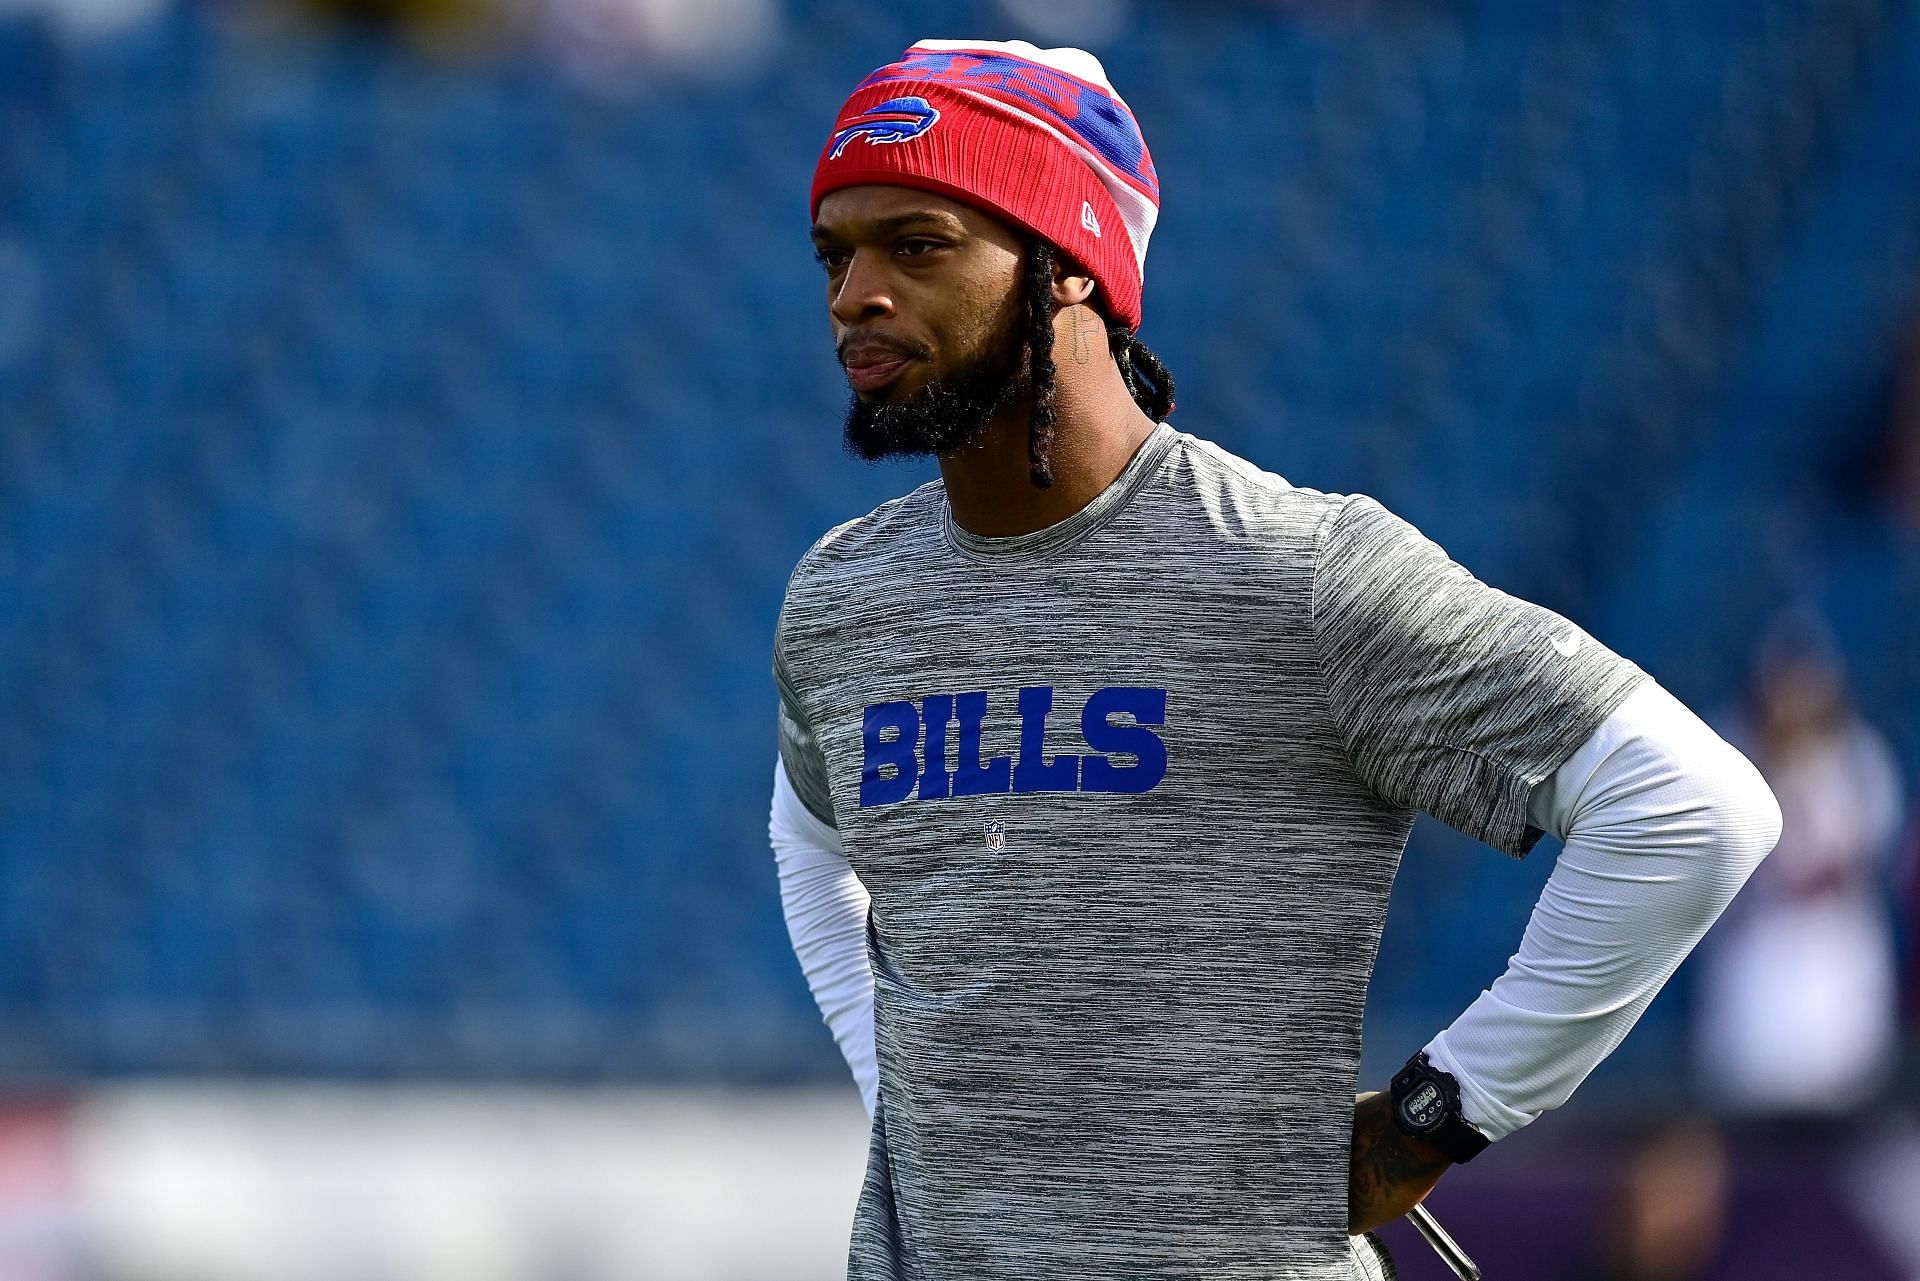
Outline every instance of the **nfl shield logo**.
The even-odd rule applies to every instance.
[[[998,853],[1003,852],[1005,848],[1005,823],[999,820],[994,820],[987,823],[985,827],[985,847],[989,852]]]

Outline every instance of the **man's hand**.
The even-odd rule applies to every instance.
[[[1427,1196],[1451,1162],[1426,1141],[1404,1134],[1392,1119],[1390,1095],[1378,1091],[1357,1095],[1352,1139],[1349,1193],[1349,1233],[1356,1234],[1372,1230],[1407,1213]]]

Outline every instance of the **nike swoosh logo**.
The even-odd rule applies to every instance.
[[[1565,637],[1554,637],[1551,642],[1555,650],[1564,657],[1571,657],[1576,654],[1580,646],[1579,637],[1570,635]]]

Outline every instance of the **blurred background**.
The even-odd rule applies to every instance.
[[[845,394],[807,241],[806,183],[835,109],[856,80],[921,37],[1022,38],[1094,49],[1141,120],[1165,186],[1142,329],[1181,382],[1176,424],[1314,489],[1375,494],[1488,582],[1561,611],[1654,674],[1762,765],[1786,812],[1782,844],[1633,1033],[1570,1103],[1449,1177],[1431,1203],[1494,1281],[1917,1279],[1920,1269],[1920,10],[1905,0],[1404,0],[1369,4],[1124,0],[0,0],[0,1281],[812,1281],[840,1275],[865,1146],[865,1118],[788,947],[764,825],[774,755],[770,631],[788,570],[816,534],[933,475],[930,465],[864,468],[838,448]],[[1556,853],[1551,838],[1516,863],[1423,818],[1403,864],[1370,997],[1362,1088],[1372,1089],[1503,970]],[[1445,1275],[1403,1224],[1388,1230],[1409,1279]]]

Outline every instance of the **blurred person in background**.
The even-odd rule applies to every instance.
[[[1910,808],[1895,881],[1904,933],[1906,962],[1903,1009],[1909,1037],[1915,1045],[1916,1056],[1920,1058],[1920,798],[1916,798]]]
[[[1920,540],[1920,305],[1916,307],[1901,353],[1885,427],[1856,481],[1877,496],[1879,511],[1897,540]],[[1920,1062],[1920,796],[1910,797],[1894,882],[1906,962],[1903,982],[1905,1022],[1915,1043],[1916,1062]]]
[[[1581,1281],[1701,1281],[1711,1275],[1725,1236],[1729,1205],[1729,1164],[1724,1142],[1712,1123],[1700,1118],[1678,1118],[1658,1126],[1638,1141],[1626,1160],[1598,1225],[1589,1268],[1581,1274]]]
[[[1858,479],[1879,499],[1879,508],[1896,540],[1920,540],[1920,304],[1916,304],[1901,354],[1885,428]],[[1894,886],[1901,924],[1901,938],[1906,960],[1903,983],[1906,1024],[1913,1041],[1916,1065],[1920,1065],[1920,795],[1910,797]]]
[[[1778,619],[1761,646],[1744,712],[1728,736],[1759,766],[1782,806],[1783,829],[1779,844],[1701,947],[1694,1051],[1702,1095],[1730,1111],[1757,1116],[1820,1118],[1849,1114],[1875,1098],[1889,1083],[1899,1055],[1897,959],[1887,892],[1891,858],[1903,815],[1902,784],[1889,744],[1854,708],[1840,657],[1822,622],[1798,610]]]
[[[1892,524],[1912,536],[1920,537],[1920,307],[1916,307],[1916,316],[1903,345],[1886,425],[1857,480],[1877,494],[1882,510]]]

